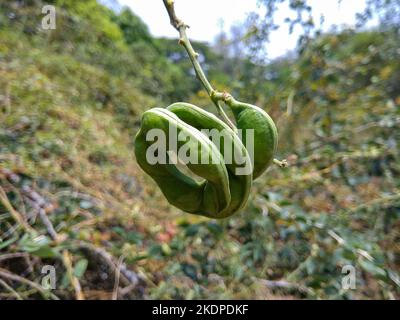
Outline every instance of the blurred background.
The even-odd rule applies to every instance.
[[[272,167],[254,183],[249,202],[243,212],[221,222],[183,213],[169,205],[154,182],[140,170],[134,158],[133,143],[142,112],[153,107],[165,107],[175,101],[188,101],[214,112],[208,97],[195,77],[185,51],[180,47],[161,0],[74,0],[1,0],[0,5],[0,299],[374,299],[400,299],[400,129],[400,0],[291,0],[217,1],[175,0],[177,13],[190,27],[188,34],[214,87],[231,93],[240,100],[260,106],[270,114],[277,124],[280,137],[278,158],[288,160],[289,168]],[[50,8],[44,5],[55,6],[55,22]]]

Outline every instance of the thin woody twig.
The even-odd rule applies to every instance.
[[[1,285],[13,295],[18,300],[23,300],[23,299],[19,294],[19,293],[15,291],[12,287],[7,284],[4,280],[0,279],[0,285]]]
[[[180,36],[179,43],[184,47],[188,54],[191,61],[196,74],[198,78],[204,87],[213,103],[215,104],[219,113],[226,123],[236,132],[236,128],[223,109],[220,103],[221,99],[221,95],[216,95],[216,89],[215,91],[207,78],[198,60],[199,54],[194,50],[188,37],[186,31],[188,27],[184,22],[177,17],[174,6],[174,0],[162,0],[165,6],[169,16],[171,25],[178,31]]]
[[[7,259],[21,258],[25,258],[30,255],[27,254],[29,253],[23,252],[18,252],[14,253],[11,253],[0,255],[0,261],[9,260]]]
[[[47,232],[54,241],[58,241],[59,239],[59,237],[52,224],[49,218],[48,218],[44,209],[40,208],[39,211],[39,215],[42,222],[45,226],[47,230]]]
[[[95,257],[105,263],[112,273],[117,274],[118,263],[115,261],[114,257],[105,250],[88,243],[81,241],[79,241],[76,245],[78,248],[83,249],[88,251]],[[122,261],[119,267],[120,269],[120,281],[124,283],[127,286],[131,285],[136,286],[141,282],[143,282],[143,278],[138,274],[127,267]]]
[[[50,292],[48,292],[44,289],[38,284],[34,282],[22,277],[10,272],[6,269],[0,268],[0,277],[19,282],[28,285],[33,288],[37,290],[46,300],[49,295],[53,300],[60,300],[57,296]]]
[[[73,268],[71,258],[69,253],[68,250],[64,250],[63,253],[63,263],[67,270],[67,276],[75,291],[75,295],[77,300],[85,300],[81,287],[80,283],[78,279],[74,274],[73,272]]]
[[[34,209],[38,211],[40,219],[46,228],[47,232],[54,241],[59,241],[60,239],[51,222],[47,215],[47,213],[52,211],[54,209],[54,205],[48,201],[31,187],[29,186],[23,186],[21,189],[22,196],[31,204]],[[9,170],[4,168],[0,168],[0,172],[10,183],[15,184],[19,183],[21,179],[18,175]],[[6,207],[10,210],[10,212],[18,222],[20,224],[24,227],[25,230],[34,230],[26,222],[24,225],[24,220],[20,214],[18,217],[18,212],[13,212],[11,204]],[[0,188],[0,198],[2,202],[6,201],[5,192]]]
[[[118,300],[119,282],[120,278],[121,268],[123,261],[123,256],[122,256],[118,259],[118,263],[115,274],[115,280],[113,292],[112,296],[112,300]]]
[[[6,208],[14,219],[25,231],[29,233],[34,232],[34,229],[26,222],[21,214],[16,210],[14,208],[10,202],[3,188],[0,185],[0,200],[1,202]]]
[[[264,285],[268,288],[273,290],[276,289],[294,290],[299,292],[300,293],[310,293],[310,289],[304,286],[300,285],[296,283],[292,283],[285,280],[275,280],[257,279],[260,283]]]

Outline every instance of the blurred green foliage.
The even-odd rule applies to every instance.
[[[155,106],[166,106],[177,99],[192,102],[213,111],[211,104],[195,78],[189,61],[176,40],[154,38],[140,18],[126,8],[117,14],[93,1],[45,1],[57,6],[57,30],[48,31],[40,29],[42,0],[4,1],[0,5],[0,256],[0,276],[15,292],[0,285],[0,299],[50,297],[23,283],[4,277],[4,269],[40,284],[42,265],[55,265],[57,272],[57,289],[51,292],[61,298],[75,298],[78,294],[70,274],[80,282],[83,294],[89,299],[111,298],[114,290],[115,271],[107,262],[123,258],[126,267],[141,279],[134,287],[121,280],[118,298],[256,299],[299,298],[353,299],[391,299],[400,297],[400,192],[400,63],[400,42],[398,30],[389,27],[318,35],[299,47],[298,54],[267,64],[258,63],[232,41],[221,41],[214,46],[193,42],[210,79],[218,89],[228,91],[238,98],[266,109],[276,121],[280,135],[279,156],[291,163],[288,169],[272,168],[258,180],[248,205],[243,212],[228,220],[215,221],[182,213],[169,206],[153,182],[139,170],[134,159],[132,144],[142,111]],[[352,265],[356,271],[356,290],[345,290],[342,286],[342,267]],[[108,258],[96,252],[96,248],[112,255]],[[28,228],[18,220],[18,216],[27,222]],[[49,221],[58,237],[54,238]]]

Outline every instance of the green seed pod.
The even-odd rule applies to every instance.
[[[231,109],[235,117],[237,128],[242,130],[244,132],[248,129],[254,129],[254,155],[253,164],[254,168],[253,175],[253,179],[258,178],[268,167],[272,163],[278,144],[278,134],[277,129],[273,120],[265,111],[258,107],[253,105],[240,102],[232,98],[227,100],[227,104]],[[245,134],[242,135],[242,140],[245,146],[248,147]]]
[[[247,200],[252,180],[251,162],[247,152],[243,145],[231,129],[215,116],[193,105],[178,103],[173,105],[167,109],[155,108],[145,112],[142,118],[142,124],[135,141],[135,153],[138,163],[142,169],[154,179],[169,202],[184,211],[214,218],[224,218],[233,214],[243,207]],[[179,171],[175,164],[168,163],[171,155],[167,152],[166,159],[167,163],[149,163],[148,152],[153,143],[148,139],[148,135],[152,129],[157,129],[169,136],[171,130],[176,131],[177,135],[182,135],[188,138],[187,140],[177,140],[177,149],[185,147],[188,152],[195,155],[195,163],[187,162],[187,167],[195,174],[205,180],[199,182]],[[244,164],[235,161],[231,164],[225,164],[224,158],[225,148],[219,149],[214,143],[200,131],[202,129],[214,129],[221,131],[225,129],[227,133],[225,139],[233,145],[233,153],[241,153]],[[237,175],[236,170],[242,165],[251,167],[248,173],[243,175]],[[166,138],[166,151],[171,151],[171,142]],[[208,159],[208,163],[204,163],[204,159]]]

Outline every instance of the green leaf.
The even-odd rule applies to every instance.
[[[0,242],[0,249],[6,248],[7,247],[18,240],[18,239],[17,235],[16,237],[14,237],[6,241],[2,242]]]
[[[24,251],[36,256],[43,258],[54,258],[58,256],[58,251],[48,245],[52,241],[47,237],[42,235],[38,236],[28,234],[24,234],[20,240],[18,244],[21,251]]]
[[[29,252],[32,254],[41,258],[54,258],[58,256],[59,255],[58,251],[54,249],[49,246],[44,246],[34,251]]]
[[[83,276],[87,268],[88,264],[88,260],[86,259],[81,259],[75,264],[74,269],[74,273],[73,271],[74,276],[78,278],[79,279]]]

